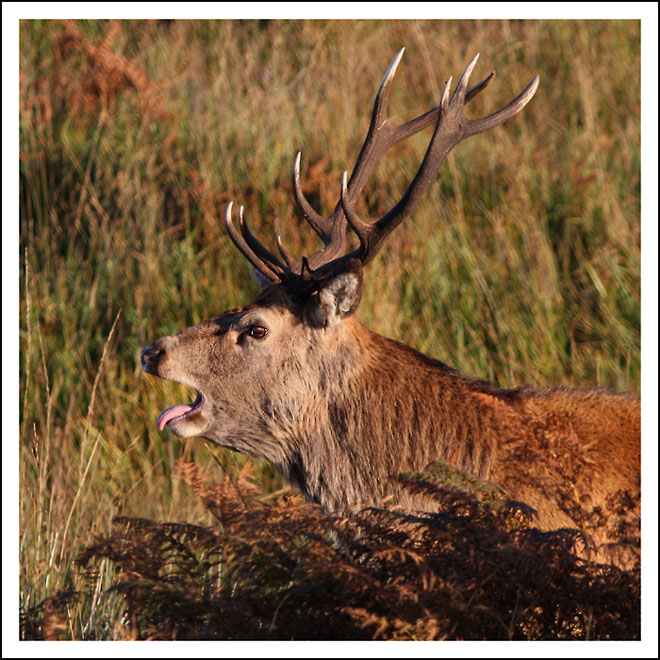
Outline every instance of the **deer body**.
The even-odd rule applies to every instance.
[[[181,437],[201,436],[219,445],[271,463],[311,501],[342,515],[384,504],[409,509],[424,505],[389,479],[392,474],[423,469],[430,461],[441,460],[500,485],[508,499],[523,501],[537,511],[539,526],[549,529],[573,525],[558,491],[574,449],[579,455],[579,469],[571,473],[573,494],[578,500],[586,495],[595,506],[617,491],[639,493],[640,402],[632,397],[600,390],[519,388],[507,390],[463,374],[402,344],[373,333],[353,318],[361,297],[363,267],[376,255],[386,237],[409,212],[452,147],[465,138],[492,128],[518,112],[534,96],[538,77],[507,107],[483,119],[469,120],[463,114],[463,105],[488,85],[493,74],[468,91],[466,83],[477,58],[469,65],[450,99],[448,81],[439,107],[401,126],[392,126],[384,117],[388,90],[402,51],[391,65],[377,94],[370,130],[349,182],[345,174],[340,201],[331,217],[318,216],[303,196],[299,181],[300,155],[294,167],[294,193],[301,212],[323,240],[324,247],[308,258],[296,261],[277,240],[284,264],[251,235],[240,208],[238,231],[232,221],[230,204],[225,219],[230,236],[267,284],[249,306],[221,314],[172,336],[161,338],[143,351],[142,365],[145,372],[185,384],[199,392],[195,403],[166,409],[157,422]],[[352,207],[377,159],[392,145],[436,121],[436,129],[419,172],[401,201],[379,221],[371,224],[359,220]],[[360,247],[351,251],[345,238],[348,223],[360,238]]]
[[[147,371],[195,387],[202,395],[194,409],[166,424],[173,432],[184,437],[200,435],[217,444],[272,464],[310,500],[337,514],[352,514],[367,506],[391,505],[408,509],[423,505],[388,479],[397,473],[423,469],[430,461],[441,460],[502,486],[508,499],[525,502],[539,512],[539,524],[546,530],[568,525],[570,521],[552,501],[546,503],[548,484],[538,480],[544,467],[538,461],[549,460],[534,434],[559,418],[594,455],[593,470],[582,475],[587,488],[598,496],[595,503],[616,490],[638,488],[639,404],[633,397],[597,390],[564,388],[544,390],[527,387],[505,390],[483,380],[466,377],[453,368],[373,332],[351,317],[326,329],[303,321],[311,312],[289,298],[277,284],[263,291],[249,307],[226,313],[153,344],[147,351]],[[268,327],[271,344],[248,336],[250,326]],[[524,467],[516,456],[521,446],[540,459]],[[626,439],[631,438],[630,447],[621,448]]]

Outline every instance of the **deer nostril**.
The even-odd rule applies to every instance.
[[[141,365],[143,369],[147,369],[149,366],[153,366],[160,358],[164,353],[164,349],[159,348],[153,345],[151,345],[143,350],[141,354]]]

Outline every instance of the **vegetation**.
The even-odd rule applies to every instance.
[[[524,509],[490,497],[491,485],[460,474],[451,474],[465,489],[446,488],[447,465],[431,465],[423,477],[400,477],[401,482],[432,495],[441,505],[441,513],[412,515],[373,509],[347,521],[328,517],[318,508],[305,504],[300,496],[279,498],[266,504],[257,497],[259,491],[249,478],[253,466],[247,462],[235,482],[226,478],[218,485],[196,464],[178,463],[178,473],[216,520],[211,527],[124,517],[115,518],[111,535],[96,539],[75,560],[85,571],[89,594],[94,591],[100,563],[110,560],[118,569],[110,593],[124,598],[126,608],[121,632],[128,639],[326,640],[513,639],[639,639],[640,597],[638,573],[578,560],[573,550],[580,537],[574,530],[542,532],[532,527]],[[22,617],[25,636],[55,638],[65,630],[66,608],[81,598],[77,592],[59,593]]]
[[[316,246],[294,213],[289,177],[296,152],[301,149],[304,188],[319,210],[334,206],[342,173],[357,157],[378,83],[396,51],[407,46],[390,98],[390,112],[403,121],[437,104],[445,77],[458,75],[476,52],[481,53],[474,80],[495,69],[498,77],[469,109],[479,116],[507,102],[538,73],[541,87],[525,111],[499,129],[463,143],[450,156],[425,200],[369,269],[359,317],[371,327],[476,376],[507,386],[525,383],[608,387],[640,393],[640,27],[637,21],[299,21],[22,21],[20,36],[20,386],[20,607],[25,638],[122,639],[129,637],[306,638],[324,621],[327,638],[559,638],[638,638],[638,574],[582,564],[570,552],[573,541],[520,528],[480,505],[453,527],[451,501],[442,531],[431,518],[388,526],[379,511],[365,517],[366,541],[350,537],[338,548],[326,534],[340,525],[290,495],[273,470],[197,440],[182,441],[155,430],[155,419],[162,408],[191,395],[177,384],[144,379],[138,352],[152,340],[249,300],[256,291],[247,263],[231,245],[220,218],[230,199],[244,205],[252,227],[264,240],[273,237],[273,218],[280,217],[286,245],[299,254]],[[389,152],[375,172],[359,211],[374,218],[397,200],[418,165],[429,136],[426,132]],[[511,548],[547,558],[548,572],[538,576],[528,553],[515,565],[526,577],[504,589],[507,573],[488,573]],[[260,622],[253,629],[227,615],[239,602]],[[202,487],[201,465],[225,476],[219,485]],[[304,622],[300,615],[321,599],[328,605]],[[145,566],[134,548],[159,549]],[[552,589],[566,597],[555,608],[545,600]],[[475,627],[476,604],[490,609]],[[238,483],[239,500],[225,494]],[[176,624],[183,607],[192,613]]]

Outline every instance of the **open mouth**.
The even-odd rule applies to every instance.
[[[195,400],[192,404],[177,405],[164,410],[159,416],[157,420],[157,428],[161,431],[169,424],[173,421],[178,421],[188,417],[202,406],[203,399],[202,395],[199,391]]]

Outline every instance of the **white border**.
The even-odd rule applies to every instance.
[[[644,572],[642,611],[642,642],[543,642],[514,644],[482,642],[420,642],[414,644],[399,642],[198,642],[190,643],[154,642],[150,644],[131,642],[18,642],[18,565],[17,558],[18,520],[18,352],[18,130],[18,20],[37,18],[256,18],[373,18],[374,5],[370,3],[102,3],[28,3],[6,2],[2,4],[3,125],[2,324],[3,535],[2,562],[3,583],[2,656],[99,657],[132,654],[148,657],[179,657],[186,654],[213,658],[219,654],[243,657],[353,657],[434,657],[438,655],[512,657],[594,656],[599,657],[658,657],[657,619],[657,465],[658,268],[658,150],[658,30],[658,7],[656,3],[612,2],[588,3],[456,3],[382,2],[377,5],[378,19],[418,18],[451,19],[480,17],[486,19],[516,18],[531,19],[642,19],[642,300],[642,370],[644,526],[643,548]]]

